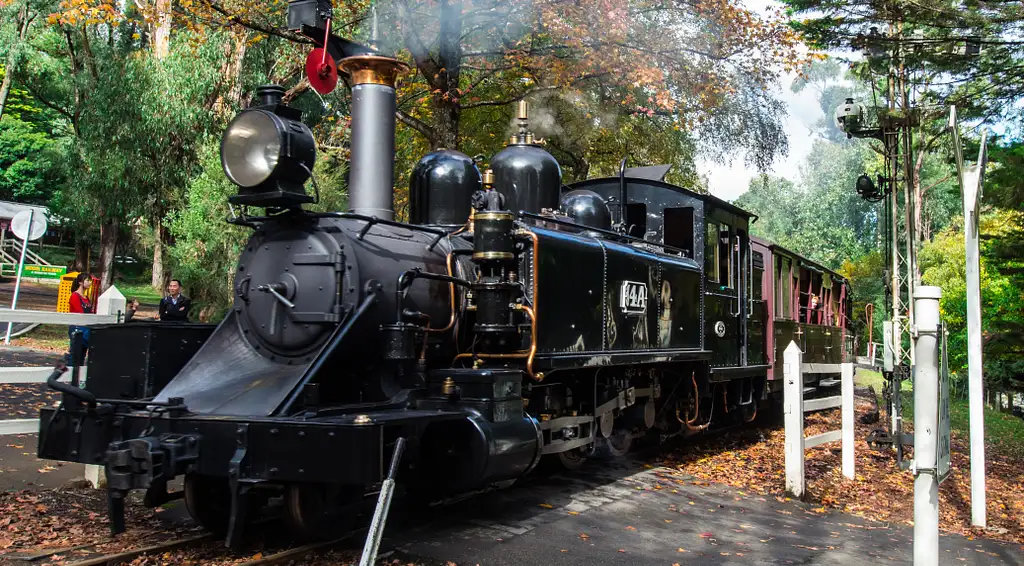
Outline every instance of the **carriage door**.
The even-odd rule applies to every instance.
[[[711,365],[719,367],[734,367],[740,365],[740,314],[744,309],[741,303],[738,283],[740,275],[735,263],[738,258],[738,250],[736,234],[731,227],[723,223],[709,218],[706,222],[705,245],[705,275],[706,279],[705,306],[705,347],[712,352]]]
[[[747,359],[747,365],[761,365],[768,364],[765,356],[766,346],[765,342],[767,323],[767,308],[765,298],[763,294],[764,269],[765,269],[763,252],[752,251],[748,305],[750,305],[747,316],[747,334],[748,338]]]

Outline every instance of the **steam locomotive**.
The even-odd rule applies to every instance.
[[[781,348],[796,339],[805,351],[807,387],[822,386],[829,373],[814,373],[813,365],[838,363],[850,354],[848,285],[842,277],[787,250],[749,236],[752,215],[727,202],[664,182],[668,166],[620,168],[618,176],[562,185],[560,166],[530,131],[528,103],[516,107],[518,131],[482,172],[474,160],[455,150],[433,151],[417,164],[411,176],[410,222],[395,221],[393,209],[395,82],[404,64],[370,49],[326,34],[322,12],[302,1],[291,3],[290,26],[312,38],[329,38],[325,46],[352,83],[352,126],[349,212],[317,213],[302,208],[317,198],[306,191],[317,149],[299,111],[282,103],[282,87],[260,87],[257,104],[241,112],[226,128],[221,147],[225,175],[238,186],[228,221],[253,231],[235,267],[233,308],[219,325],[134,323],[93,327],[86,386],[59,381],[65,368],[56,368],[48,383],[64,393],[60,407],[42,410],[38,456],[104,466],[112,529],[124,530],[124,498],[130,490],[144,490],[151,506],[181,495],[197,522],[237,543],[247,521],[271,498],[283,497],[285,516],[300,533],[316,535],[336,526],[342,510],[381,483],[396,445],[409,446],[396,461],[397,479],[410,494],[428,499],[521,479],[545,459],[574,470],[591,457],[622,454],[636,441],[699,432],[716,423],[749,421],[780,392]],[[167,482],[183,476],[184,491],[169,494]]]

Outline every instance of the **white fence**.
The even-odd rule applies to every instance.
[[[97,299],[97,314],[62,313],[28,310],[0,310],[0,328],[6,328],[6,323],[11,322],[84,326],[115,323],[122,322],[127,300],[113,285]],[[54,368],[44,367],[0,367],[0,384],[44,384]],[[0,435],[23,434],[38,432],[38,419],[9,419],[0,421]],[[84,385],[86,377],[85,367],[81,367],[79,373],[80,385]]]
[[[784,352],[784,386],[786,490],[799,498],[805,493],[805,450],[829,442],[842,440],[842,474],[852,480],[855,474],[854,445],[854,386],[853,382],[854,364],[848,363],[827,365],[823,364],[814,364],[815,373],[831,373],[837,369],[841,375],[841,395],[832,397],[804,400],[805,389],[803,379],[805,367],[802,361],[802,352],[796,342],[791,342]],[[804,414],[809,412],[841,407],[843,428],[804,438]]]

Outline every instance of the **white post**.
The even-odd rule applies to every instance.
[[[985,467],[983,389],[980,282],[979,239],[976,192],[967,190],[964,195],[967,317],[969,402],[971,481],[972,524],[982,528],[986,527]],[[964,186],[978,188],[979,171],[975,168],[965,175]]]
[[[123,315],[126,311],[126,297],[113,285],[98,297],[97,302],[96,314],[101,315],[121,315],[118,319],[119,323],[123,321]]]
[[[972,524],[983,529],[986,525],[984,423],[984,398],[981,332],[980,270],[978,235],[978,202],[980,197],[984,172],[987,162],[987,129],[982,129],[977,163],[972,167],[965,168],[955,106],[950,107],[949,126],[953,139],[954,158],[962,189],[965,232],[967,322],[971,481]]]
[[[11,310],[15,310],[20,288],[21,275],[24,264],[28,241],[31,234],[31,230],[34,217],[34,208],[29,208],[29,217],[28,228],[26,232],[25,238],[22,242],[22,250],[20,256],[19,264],[16,269],[16,284],[13,295]],[[9,343],[12,330],[13,322],[9,322],[6,333],[4,342],[5,346]]]
[[[937,452],[939,379],[938,337],[940,287],[920,286],[915,289],[916,335],[913,346],[915,350],[914,382],[914,431],[915,437],[913,470],[914,476],[914,566],[937,566],[939,553],[939,522]]]
[[[803,401],[802,352],[794,340],[784,351],[784,393],[786,490],[797,497],[801,497],[805,489],[804,461],[805,451]]]
[[[849,479],[855,479],[855,469],[854,446],[855,442],[854,425],[855,404],[854,397],[854,363],[843,363],[841,369],[841,387],[842,403],[841,407],[842,429],[842,474]]]
[[[124,295],[113,285],[101,294],[97,300],[96,315],[112,315],[123,314],[126,310],[126,300]],[[105,487],[106,483],[105,470],[104,466],[87,464],[85,467],[85,479],[91,484],[93,488],[100,488]]]

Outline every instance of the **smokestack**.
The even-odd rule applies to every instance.
[[[352,77],[352,120],[349,189],[349,210],[354,213],[390,220],[394,217],[393,195],[394,187],[394,147],[396,100],[395,86],[398,74],[408,66],[393,58],[375,55],[358,55],[342,59],[338,66]]]

